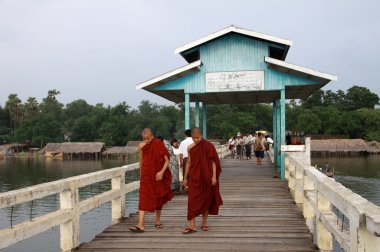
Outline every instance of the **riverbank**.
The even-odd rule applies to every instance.
[[[380,154],[380,143],[375,141],[366,142],[365,140],[361,139],[329,139],[327,140],[311,140],[311,150],[312,154],[321,154],[325,153],[330,154],[344,154],[353,155]]]

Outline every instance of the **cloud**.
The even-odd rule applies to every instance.
[[[376,12],[380,4],[375,1],[368,1],[365,5],[359,2],[335,1],[236,1],[148,1],[80,0],[72,1],[44,0],[38,1],[16,0],[2,0],[0,4],[0,104],[4,104],[9,93],[17,93],[24,101],[30,96],[34,96],[41,100],[50,88],[61,90],[60,100],[65,103],[82,98],[93,104],[100,102],[113,105],[124,100],[135,107],[143,98],[164,104],[169,102],[144,91],[135,91],[135,84],[139,83],[184,64],[184,60],[173,52],[174,48],[232,24],[246,28],[293,40],[294,44],[289,53],[287,61],[339,75],[339,82],[328,84],[327,89],[345,89],[354,84],[364,85],[380,95],[380,87],[377,83],[377,73],[379,64],[379,32],[380,22]]]

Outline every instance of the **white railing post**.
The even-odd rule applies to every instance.
[[[357,239],[358,243],[358,251],[361,252],[375,252],[379,251],[380,245],[380,230],[379,226],[378,226],[380,222],[378,218],[380,215],[380,213],[376,213],[374,212],[372,213],[366,213],[366,218],[365,225],[360,225],[359,228],[357,235],[358,235]],[[365,223],[360,223],[363,224]]]
[[[61,251],[65,252],[70,251],[80,245],[80,213],[78,207],[79,197],[78,188],[75,182],[71,182],[68,190],[65,190],[60,193],[60,209],[70,209],[72,218],[69,221],[65,222],[60,225],[60,243]]]
[[[114,224],[119,223],[124,216],[125,214],[125,196],[122,189],[125,185],[125,172],[123,172],[120,175],[111,179],[112,190],[118,190],[120,195],[119,197],[112,200],[112,224]]]
[[[285,180],[289,180],[289,159],[286,155],[285,158]]]
[[[302,207],[304,195],[304,167],[302,166],[296,166],[295,169],[295,181],[294,200],[295,202],[301,209]]]
[[[317,245],[321,252],[322,251],[331,251],[333,250],[332,241],[332,235],[329,231],[324,225],[321,219],[323,217],[320,215],[327,214],[325,215],[331,214],[331,204],[318,190],[317,193],[317,212],[316,225],[317,233],[316,231],[317,239]]]
[[[304,189],[303,206],[303,215],[305,219],[306,224],[309,230],[312,234],[315,234],[314,225],[314,223],[315,211],[310,199],[309,200],[309,196],[313,195],[313,191],[315,194],[315,186],[312,180],[308,177],[306,172],[304,171],[305,172],[304,177],[304,181],[303,185]]]

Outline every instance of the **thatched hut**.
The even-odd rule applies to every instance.
[[[320,153],[340,154],[357,155],[369,153],[380,153],[380,144],[376,142],[370,142],[368,143],[362,139],[331,139],[327,140],[311,140],[311,151],[315,154],[317,153],[322,154]]]
[[[59,151],[58,151],[62,144],[63,143],[48,143],[42,150],[43,153],[44,151],[45,157],[53,157],[58,154],[59,154]]]
[[[123,159],[123,160],[127,159],[129,151],[127,146],[114,146],[116,147],[112,147],[102,152],[102,156],[108,158],[114,158]]]
[[[105,144],[100,142],[63,142],[65,143],[56,144],[50,143],[44,148],[45,152],[45,157],[52,156],[58,158],[65,158],[73,159],[71,158],[90,159],[97,159],[101,157],[101,153],[105,150]]]
[[[8,144],[0,145],[0,158],[12,157],[16,153],[20,152],[25,151],[27,150],[27,146],[26,144],[12,143],[13,144]]]

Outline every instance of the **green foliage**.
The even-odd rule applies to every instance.
[[[380,127],[379,109],[375,108],[379,103],[379,98],[376,94],[371,92],[368,88],[356,86],[353,86],[345,92],[339,90],[335,93],[330,90],[324,91],[318,91],[308,98],[307,101],[302,101],[301,105],[293,104],[287,106],[286,124],[288,129],[294,131],[299,130],[308,133],[313,133],[339,135],[344,135],[350,138],[363,138],[367,140],[372,140],[377,139],[377,135]],[[306,119],[311,123],[316,121],[316,125],[307,125]],[[315,115],[320,120],[315,120]]]
[[[64,106],[57,98],[60,92],[56,90],[49,90],[47,95],[39,104],[35,97],[29,97],[24,104],[16,94],[10,94],[4,108],[0,107],[0,143],[14,141],[30,143],[36,146],[42,146],[49,142],[64,142],[64,135],[70,136],[71,141],[101,141],[110,146],[116,145],[120,146],[125,145],[128,141],[141,139],[141,132],[144,127],[151,127],[155,133],[167,139],[178,138],[183,138],[184,124],[184,106],[163,106],[143,100],[138,107],[133,109],[125,101],[114,106],[105,106],[100,103],[92,106],[82,99],[76,100]],[[338,135],[344,135],[350,138],[363,138],[367,140],[380,140],[380,109],[375,108],[379,101],[378,96],[363,87],[354,86],[345,92],[339,90],[335,92],[330,90],[317,92],[306,101],[297,102],[292,99],[286,106],[286,130],[298,132]],[[273,131],[272,105],[264,104],[247,104],[243,105],[208,105],[207,112],[208,137],[227,139],[238,132],[245,133],[252,133],[257,130]],[[195,126],[195,110],[191,109],[191,127]]]
[[[346,101],[347,109],[352,110],[356,110],[362,108],[369,108],[373,109],[375,106],[379,104],[379,98],[377,94],[371,92],[368,88],[356,86],[354,86],[347,90],[346,97]]]
[[[298,132],[317,133],[321,128],[321,122],[317,115],[312,112],[311,110],[307,109],[306,109],[302,111],[302,113],[298,116],[298,120],[295,127]]]

